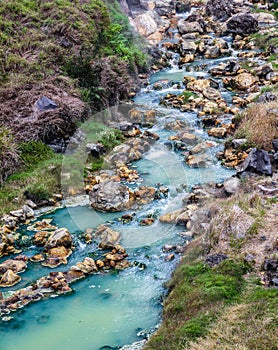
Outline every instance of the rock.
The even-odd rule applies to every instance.
[[[55,247],[48,250],[46,254],[47,255],[47,259],[43,262],[42,263],[43,266],[48,266],[46,267],[54,268],[62,264],[67,264],[67,258],[72,254],[72,250],[70,249],[68,249],[63,246],[57,246],[59,247]]]
[[[260,96],[258,100],[259,103],[265,103],[269,102],[276,101],[278,100],[278,97],[274,94],[270,92],[266,92]]]
[[[154,18],[154,14],[153,11],[149,11],[147,12],[142,14],[138,16],[134,19],[134,24],[139,34],[145,37],[147,37],[152,34],[156,32],[158,28],[157,24]]]
[[[265,64],[260,66],[256,68],[255,67],[255,72],[258,77],[262,79],[265,79],[266,77],[269,73],[273,72],[273,68],[271,63],[267,63],[269,64]]]
[[[241,35],[245,36],[250,34],[255,33],[258,31],[258,22],[254,16],[248,13],[238,13],[240,14],[236,14],[230,18],[227,22],[227,32],[230,33],[237,35]]]
[[[190,150],[190,154],[196,154],[204,152],[208,150],[208,148],[215,147],[217,144],[214,142],[213,142],[206,141],[202,142],[198,144]]]
[[[193,79],[193,80],[187,83],[187,89],[191,91],[202,92],[210,87],[210,81],[207,79]]]
[[[202,93],[207,99],[217,101],[217,100],[221,100],[221,95],[219,91],[213,88],[209,87],[207,88],[206,89],[202,91]]]
[[[197,46],[194,41],[193,41],[185,40],[187,41],[182,41],[180,44],[180,54],[183,56],[189,54],[194,54],[196,52],[197,48]]]
[[[253,148],[246,159],[240,165],[236,167],[237,174],[241,174],[245,172],[260,173],[258,174],[272,175],[272,168],[269,154],[264,150]]]
[[[178,23],[178,29],[180,34],[194,33],[196,32],[201,34],[204,32],[202,27],[201,26],[198,22],[185,22],[184,20],[180,20]]]
[[[19,260],[21,259],[9,259],[0,264],[0,275],[2,275],[8,270],[10,270],[14,272],[15,273],[19,273],[25,271],[25,270],[27,266],[27,261],[26,263],[25,259]]]
[[[221,54],[220,48],[217,46],[211,46],[207,48],[204,55],[206,59],[215,58],[219,57]]]
[[[217,254],[207,256],[206,261],[205,259],[206,264],[207,264],[211,267],[215,266],[219,264],[223,261],[229,258],[228,257],[228,256],[224,254],[219,253]]]
[[[173,253],[171,254],[170,254],[166,256],[165,256],[164,260],[168,262],[174,260],[175,259],[175,255]]]
[[[90,155],[96,158],[100,158],[101,154],[102,156],[106,151],[104,146],[100,143],[88,143],[86,146],[86,152]]]
[[[189,63],[194,61],[195,57],[194,54],[186,54],[186,55],[180,58],[178,64],[180,65],[178,66]]]
[[[141,219],[139,223],[140,225],[144,226],[148,226],[152,225],[155,221],[154,218],[143,218],[145,219]]]
[[[164,252],[168,252],[173,251],[176,249],[176,245],[164,245],[163,250]]]
[[[51,234],[47,241],[45,245],[45,249],[48,249],[60,246],[64,246],[66,248],[70,248],[72,245],[72,240],[71,236],[69,232],[66,228],[59,228],[61,229],[57,229],[55,232],[51,233]]]
[[[196,155],[191,155],[187,157],[186,163],[191,167],[195,168],[202,167],[206,167],[208,166],[210,161],[210,157],[206,154],[200,154]]]
[[[189,219],[189,217],[188,213],[186,209],[180,209],[172,212],[167,213],[160,216],[159,221],[162,222],[172,224],[180,225],[184,225],[185,226]]]
[[[225,127],[221,127],[217,128],[212,128],[208,130],[208,134],[211,136],[218,138],[224,138],[226,136],[227,130]]]
[[[37,254],[33,256],[30,258],[30,261],[37,263],[35,262],[41,262],[45,260],[44,256],[41,254]]]
[[[183,133],[181,133],[177,135],[178,139],[185,143],[189,145],[196,145],[198,143],[198,139],[197,139],[196,135],[185,132]]]
[[[47,97],[43,96],[36,102],[36,106],[40,111],[44,111],[53,110],[58,108],[58,105],[53,101]]]
[[[101,211],[108,211],[113,212],[122,211],[128,208],[130,199],[130,193],[128,187],[117,182],[111,181],[106,181],[106,182],[95,185],[92,189],[89,194],[91,205],[94,209]]]
[[[231,79],[231,85],[240,90],[247,90],[257,82],[257,80],[252,74],[248,73],[242,73]]]
[[[231,1],[227,0],[208,0],[206,6],[206,14],[209,16],[213,17],[214,20],[217,20],[221,22],[228,20],[231,16],[233,12],[232,6],[231,5]]]
[[[9,287],[13,286],[19,282],[20,282],[21,278],[11,270],[7,270],[1,277],[0,282],[0,287]]]
[[[273,147],[276,153],[277,151],[278,153],[278,139],[274,139],[272,142]]]
[[[51,232],[47,231],[40,231],[36,233],[35,234],[33,237],[33,243],[38,246],[44,246],[46,243],[48,239],[51,234]]]
[[[178,13],[182,13],[190,11],[191,7],[191,3],[190,0],[176,0],[176,12]]]
[[[224,181],[224,188],[226,193],[230,195],[236,193],[240,185],[240,180],[238,178],[234,177],[233,177],[229,179]]]
[[[247,143],[247,139],[246,138],[243,138],[239,139],[234,139],[232,142],[232,147],[236,149]]]
[[[79,262],[74,266],[71,269],[71,270],[80,271],[84,273],[85,274],[91,274],[94,272],[98,272],[98,268],[94,260],[88,257],[87,257],[82,261],[84,262]]]
[[[102,225],[100,226],[99,226],[94,234],[95,236],[100,238],[101,242],[100,240],[99,247],[102,249],[108,249],[112,248],[117,244],[119,243],[121,237],[119,232],[113,230],[107,226],[103,225]]]

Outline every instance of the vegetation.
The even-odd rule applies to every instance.
[[[239,262],[227,259],[212,269],[202,261],[198,260],[190,263],[186,262],[182,262],[175,272],[174,276],[169,285],[170,293],[165,304],[163,317],[164,321],[162,325],[146,346],[145,350],[164,349],[171,350],[185,348],[192,341],[206,335],[211,327],[221,315],[224,308],[238,300],[245,285],[242,275],[246,272],[246,267]]]
[[[275,108],[276,104],[274,101],[269,103],[256,103],[252,105],[244,111],[240,118],[240,121],[236,121],[239,125],[234,138],[246,138],[247,142],[246,147],[255,147],[262,148],[266,150],[272,149],[272,140],[278,137],[277,118],[275,112],[270,111]]]
[[[90,111],[96,111],[117,103],[128,96],[129,90],[133,83],[131,78],[139,69],[144,69],[147,62],[147,55],[143,52],[141,40],[131,29],[127,18],[121,11],[119,3],[115,0],[87,0],[81,1],[73,0],[42,1],[38,0],[2,0],[0,8],[0,101],[1,105],[0,116],[0,185],[12,174],[17,171],[1,188],[1,211],[20,205],[25,190],[43,198],[60,189],[59,173],[62,166],[62,157],[56,154],[44,144],[56,140],[63,140],[67,142],[80,124],[90,116]],[[103,126],[93,124],[90,130],[96,134],[102,131],[100,139],[108,149],[122,140],[120,133],[114,130],[108,132]],[[46,96],[54,101],[58,107],[54,110],[42,112],[37,110],[36,103],[42,96]],[[97,169],[102,166],[102,160],[93,160],[92,169]],[[64,161],[71,164],[72,160]],[[16,197],[17,202],[11,201]],[[98,141],[95,137],[91,139]]]

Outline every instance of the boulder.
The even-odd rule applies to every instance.
[[[70,248],[72,245],[72,240],[71,236],[69,232],[66,228],[60,228],[53,232],[48,239],[45,245],[45,249],[48,249],[60,246],[65,246],[63,247]]]
[[[113,247],[117,244],[119,243],[121,237],[119,232],[113,230],[107,226],[103,225],[102,225],[100,226],[99,226],[94,234],[96,237],[100,238],[101,242],[100,240],[99,247],[102,249],[109,249]]]
[[[201,92],[201,93],[206,89],[210,87],[210,81],[207,79],[193,79],[193,80],[187,83],[187,89],[191,91]]]
[[[240,185],[240,181],[237,177],[233,177],[224,181],[224,188],[226,193],[230,195],[236,193]]]
[[[187,157],[186,163],[191,167],[195,168],[202,167],[206,167],[208,166],[210,161],[210,157],[206,154],[200,154],[196,155],[191,155]]]
[[[180,54],[184,56],[185,55],[190,54],[194,54],[196,52],[197,48],[197,46],[194,41],[185,40],[181,42],[179,47],[180,51]]]
[[[229,19],[232,15],[233,11],[230,0],[208,0],[206,6],[206,14],[209,16],[213,17],[214,20],[219,20],[217,21],[223,22]]]
[[[15,273],[19,273],[25,271],[25,270],[27,266],[27,261],[26,263],[25,259],[19,260],[21,259],[9,259],[0,264],[0,275],[2,275],[8,270],[10,270],[14,272]]]
[[[240,13],[233,16],[228,20],[226,25],[227,29],[227,32],[232,34],[237,35],[245,36],[257,32],[259,28],[257,19],[252,15],[248,13]]]
[[[209,87],[205,89],[202,93],[207,99],[216,101],[221,99],[222,98],[220,92],[217,90],[211,87]]]
[[[153,11],[149,11],[147,12],[142,14],[138,16],[134,19],[134,24],[139,34],[145,37],[147,37],[152,34],[156,32],[158,28],[157,24],[154,18],[154,14]]]
[[[258,81],[256,77],[249,73],[240,73],[240,74],[231,79],[231,85],[236,88],[240,90],[246,90],[250,88],[252,86]]]
[[[224,127],[214,127],[216,128],[212,128],[208,130],[208,135],[218,138],[223,138],[225,137],[227,133],[227,129]]]
[[[21,278],[11,270],[7,270],[1,277],[0,282],[0,287],[10,287],[20,282]]]
[[[177,224],[181,224],[182,220],[183,222],[182,224],[186,223],[189,219],[187,211],[184,209],[180,209],[178,210],[177,210],[170,212],[164,214],[159,217],[159,221],[165,223]],[[180,217],[180,221],[179,219]],[[178,222],[179,220],[179,223]]]
[[[40,231],[36,233],[35,233],[33,237],[33,243],[38,246],[44,246],[46,243],[48,239],[51,234],[51,232],[47,231]]]
[[[67,258],[72,254],[72,250],[70,249],[68,249],[63,246],[57,246],[59,247],[55,247],[48,250],[46,254],[47,255],[47,259],[43,262],[42,263],[43,266],[48,266],[46,267],[54,268],[62,264],[67,264]]]
[[[180,34],[195,33],[197,33],[196,32],[201,34],[204,32],[202,27],[201,26],[198,22],[187,22],[183,20],[182,20],[178,22],[178,29]]]
[[[198,143],[198,139],[197,139],[196,135],[188,133],[189,132],[184,132],[182,133],[181,133],[177,135],[178,139],[185,143],[189,145],[196,145]]]
[[[272,169],[270,157],[268,153],[264,150],[253,148],[246,159],[240,165],[236,167],[237,174],[241,174],[245,172],[257,173],[259,174],[272,175]]]
[[[111,181],[107,181],[102,183],[94,185],[92,189],[89,194],[91,205],[94,209],[105,212],[107,211],[111,212],[115,212],[124,210],[128,208],[130,197],[130,193],[128,187],[117,182]]]

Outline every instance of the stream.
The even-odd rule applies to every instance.
[[[67,266],[59,266],[53,271],[64,271],[93,252],[96,247],[82,243],[77,235],[89,227],[94,228],[103,223],[109,222],[111,228],[121,233],[121,244],[127,251],[129,261],[136,263],[125,271],[91,275],[71,286],[75,290],[72,294],[40,301],[9,315],[13,319],[0,322],[0,350],[30,350],[37,349],[81,350],[118,349],[126,344],[131,344],[147,337],[159,324],[162,312],[162,297],[165,292],[164,284],[170,277],[180,258],[180,254],[175,254],[175,260],[165,261],[167,254],[162,249],[165,244],[184,244],[185,239],[178,234],[185,228],[161,223],[157,219],[152,226],[139,226],[139,219],[149,214],[159,215],[180,208],[184,195],[193,185],[211,182],[221,182],[235,173],[223,167],[217,162],[215,154],[223,149],[222,140],[210,138],[200,124],[196,113],[184,112],[159,105],[160,99],[168,93],[180,94],[183,90],[174,85],[167,85],[158,91],[153,89],[153,83],[166,79],[179,84],[186,75],[208,77],[207,68],[231,57],[225,57],[217,60],[199,59],[180,70],[177,65],[154,74],[150,78],[150,84],[137,93],[134,101],[137,106],[159,111],[158,123],[148,130],[158,134],[160,138],[145,155],[144,158],[131,164],[141,176],[145,185],[154,186],[159,183],[169,187],[169,196],[146,205],[136,212],[137,220],[124,224],[119,219],[123,213],[97,213],[87,204],[66,206],[42,217],[52,218],[54,224],[59,227],[66,227],[74,238],[76,249],[70,258]],[[186,165],[182,153],[165,146],[165,141],[176,132],[164,128],[167,123],[177,119],[186,121],[200,140],[213,140],[217,145],[207,150],[210,160],[210,166],[206,168],[191,168]],[[34,280],[49,273],[48,268],[29,262],[27,270],[21,275],[22,279],[20,283],[8,290],[15,290],[26,287]],[[222,96],[231,104],[231,92],[221,88]],[[22,252],[28,256],[34,255],[36,248],[32,247]],[[193,66],[205,64],[207,70],[195,72],[194,67]],[[1,292],[6,292],[5,288],[0,288]],[[229,42],[231,38],[223,38]]]

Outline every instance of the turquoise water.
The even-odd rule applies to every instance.
[[[222,147],[221,141],[215,140],[215,146],[206,150],[211,164],[206,168],[190,168],[185,164],[182,152],[175,152],[164,144],[176,132],[164,130],[165,124],[176,119],[185,120],[200,140],[212,139],[199,127],[197,116],[193,113],[182,113],[177,110],[159,107],[159,99],[169,92],[180,92],[176,89],[168,88],[158,92],[147,88],[138,93],[135,102],[143,107],[154,108],[159,112],[157,124],[150,130],[159,134],[160,138],[142,160],[133,163],[133,167],[137,169],[142,179],[141,184],[153,186],[159,183],[169,187],[170,191],[168,198],[157,200],[143,207],[136,212],[136,218],[131,224],[123,225],[118,219],[122,213],[105,214],[96,212],[87,205],[67,207],[48,215],[58,227],[67,227],[73,236],[76,249],[70,258],[67,266],[61,265],[53,271],[64,271],[77,262],[96,252],[95,244],[87,245],[78,240],[78,235],[88,227],[95,228],[100,224],[110,222],[111,228],[120,232],[122,236],[120,243],[126,248],[133,266],[122,272],[92,275],[83,280],[71,285],[74,291],[72,294],[37,302],[13,314],[11,321],[0,321],[0,350],[49,350],[97,350],[105,346],[116,348],[142,339],[143,334],[152,332],[160,320],[162,308],[161,297],[165,292],[163,285],[169,278],[179,259],[177,255],[173,261],[167,263],[162,248],[164,244],[184,243],[178,234],[184,228],[171,225],[161,224],[158,220],[151,226],[141,227],[138,222],[148,214],[160,215],[166,212],[180,208],[183,196],[195,184],[210,182],[220,182],[234,173],[222,167],[216,160],[215,155]],[[28,268],[21,276],[23,281],[8,290],[16,290],[49,273],[49,269],[29,262]],[[180,82],[186,74],[197,75],[174,67],[151,76],[151,84],[164,78]],[[31,246],[23,252],[29,256],[35,255],[36,248]],[[227,100],[231,99],[231,95],[224,91]],[[21,228],[24,234],[33,234]],[[143,263],[147,268],[140,268]],[[208,74],[203,72],[204,77]]]

